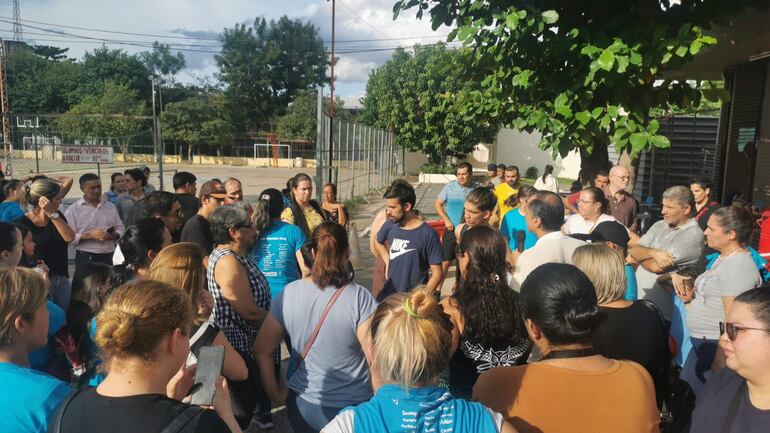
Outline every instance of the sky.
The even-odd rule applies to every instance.
[[[143,51],[156,40],[182,49],[187,61],[187,68],[178,75],[178,81],[193,83],[216,72],[214,52],[219,51],[217,38],[224,28],[233,26],[237,23],[251,23],[259,16],[276,19],[283,15],[314,23],[324,41],[331,42],[331,1],[323,0],[135,0],[128,1],[106,0],[20,0],[20,14],[24,40],[29,43],[69,47],[69,57],[81,58],[84,53],[105,44],[111,48],[120,48],[130,53]],[[433,32],[428,19],[417,20],[412,9],[402,13],[398,20],[393,21],[392,6],[396,0],[336,0],[336,45],[339,59],[335,67],[336,82],[335,93],[350,100],[363,96],[370,71],[385,62],[396,46],[411,46],[417,43],[428,44],[445,40],[449,29],[443,28]],[[4,1],[0,7],[0,34],[3,38],[12,39],[12,1]],[[93,29],[135,34],[111,33],[87,29]]]

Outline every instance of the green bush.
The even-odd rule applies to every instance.
[[[421,166],[421,172],[428,174],[455,174],[455,167],[450,165],[438,164],[427,163]]]
[[[539,174],[539,170],[536,166],[531,166],[526,169],[524,178],[533,179],[537,178]]]

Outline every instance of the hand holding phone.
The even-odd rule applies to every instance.
[[[217,387],[217,382],[222,373],[222,369],[224,356],[224,346],[207,346],[200,349],[194,383],[200,385],[198,389],[191,395],[191,404],[206,406],[210,406],[214,403],[215,391]]]

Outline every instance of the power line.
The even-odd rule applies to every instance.
[[[371,24],[360,16],[352,9],[348,6],[341,0],[338,0],[341,5],[345,8],[353,15],[358,18],[361,22],[365,24],[371,28],[376,32],[386,37],[387,38],[392,38],[392,37],[384,33]]]
[[[112,30],[75,26],[53,23],[22,19],[21,22],[45,25],[92,32],[98,32],[110,34],[118,34],[134,36],[140,36],[157,38],[190,40],[205,41],[222,42],[222,38],[212,38],[189,36],[182,36],[164,35],[149,33],[133,32]],[[351,9],[346,5],[340,1],[341,4],[360,20],[385,37],[378,39],[361,39],[337,40],[336,43],[352,43],[373,42],[403,40],[434,38],[445,38],[448,34],[412,36],[393,38],[382,32],[359,16]],[[12,20],[12,17],[0,16],[1,20]],[[331,43],[325,40],[324,43]]]

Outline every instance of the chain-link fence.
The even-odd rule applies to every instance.
[[[10,144],[3,150],[3,162],[6,175],[19,178],[41,173],[53,176],[69,176],[75,178],[87,172],[98,173],[103,179],[103,185],[109,185],[109,176],[114,172],[144,165],[151,169],[150,182],[157,186],[161,174],[153,118],[148,116],[52,114],[10,114]]]
[[[403,175],[404,165],[404,151],[397,143],[396,136],[392,132],[349,121],[332,119],[322,113],[322,122],[316,147],[318,198],[324,184],[331,182],[337,184],[338,200],[346,200],[367,194],[373,190],[380,190],[386,187],[396,178]]]

